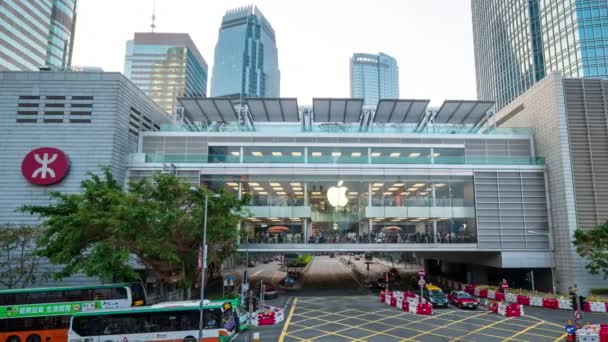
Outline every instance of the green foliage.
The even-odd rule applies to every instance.
[[[40,257],[31,251],[34,249],[36,240],[38,236],[38,229],[34,226],[5,224],[0,227],[0,284],[4,287],[9,288],[24,288],[32,285],[38,280],[47,278],[48,274],[39,270],[39,263]]]
[[[591,293],[595,296],[608,296],[608,288],[593,288],[595,289],[590,289],[590,293]]]
[[[608,221],[602,225],[596,227],[590,230],[583,230],[577,229],[574,234],[574,239],[573,243],[576,247],[576,250],[579,255],[587,260],[586,269],[592,274],[602,274],[605,279],[608,278]]]
[[[114,282],[139,280],[139,273],[134,270],[135,265],[142,265],[164,283],[177,281],[186,289],[192,288],[197,278],[198,248],[202,240],[205,189],[193,194],[190,190],[190,185],[184,180],[172,175],[157,173],[152,180],[144,179],[129,184],[127,191],[123,191],[108,168],[104,168],[101,176],[93,175],[82,183],[82,193],[76,194],[51,193],[53,204],[46,206],[27,206],[21,209],[45,218],[44,228],[39,245],[38,254],[47,258],[53,263],[62,265],[62,270],[54,276],[61,278],[80,272]],[[244,208],[247,198],[239,199],[228,193],[221,192],[219,199],[209,199],[209,207],[207,240],[209,247],[209,262],[218,264],[236,251],[237,224],[241,216],[246,214]]]

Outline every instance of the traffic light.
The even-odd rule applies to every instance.
[[[573,310],[577,310],[577,306],[576,295],[572,295],[571,298],[572,306]]]
[[[581,295],[579,297],[579,301],[581,308],[583,307],[585,300],[586,302],[586,297],[585,297]]]

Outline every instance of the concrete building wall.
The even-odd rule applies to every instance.
[[[152,129],[167,121],[165,113],[120,73],[57,72],[0,72],[0,194],[0,223],[25,224],[39,224],[40,218],[15,211],[23,205],[48,205],[50,192],[75,193],[81,191],[80,184],[89,172],[99,173],[101,165],[109,165],[120,182],[125,180],[129,153],[136,151],[138,130],[130,122],[133,108],[150,120]],[[32,185],[22,176],[21,165],[24,156],[31,150],[44,146],[58,148],[66,154],[70,161],[70,171],[60,183],[47,186]],[[75,277],[61,284],[77,283],[93,280]]]
[[[529,127],[534,129],[534,143],[536,155],[545,158],[548,172],[548,188],[551,212],[551,229],[554,242],[556,273],[556,284],[558,291],[565,292],[568,286],[576,283],[583,292],[594,287],[605,287],[605,281],[599,276],[594,276],[588,273],[584,267],[585,261],[578,256],[572,243],[572,235],[578,225],[577,218],[577,206],[573,171],[577,168],[572,162],[572,155],[571,140],[569,136],[568,114],[564,92],[564,80],[559,73],[552,73],[539,82],[496,114],[496,124],[500,127]]]

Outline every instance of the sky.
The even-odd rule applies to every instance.
[[[276,33],[281,75],[281,97],[297,97],[299,105],[312,104],[312,97],[349,97],[349,58],[356,52],[376,53],[383,52],[397,58],[400,75],[400,98],[431,99],[431,105],[439,105],[446,99],[476,99],[474,58],[470,4],[469,0],[259,0],[255,1],[229,0],[156,0],[156,32],[188,32],[209,65],[208,95],[210,89],[214,50],[222,17],[226,10],[251,4],[257,5],[270,22]],[[123,71],[126,40],[133,39],[133,32],[149,32],[154,0],[79,0],[78,15],[72,65],[101,67],[106,71]]]

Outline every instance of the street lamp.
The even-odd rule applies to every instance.
[[[204,205],[203,237],[202,246],[203,251],[201,267],[201,276],[200,297],[199,312],[200,310],[199,319],[199,340],[202,341],[203,339],[203,321],[204,299],[204,292],[205,276],[207,253],[206,237],[207,229],[208,207],[208,200],[209,196],[206,192],[204,195],[205,200]],[[189,191],[193,194],[201,194],[199,188],[195,187],[190,187]],[[218,198],[221,196],[219,194],[215,194],[210,197],[214,198]]]

